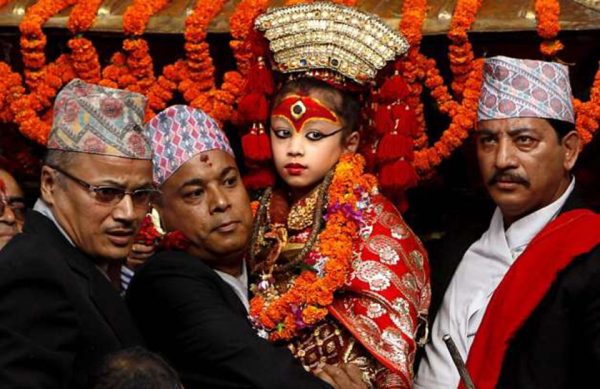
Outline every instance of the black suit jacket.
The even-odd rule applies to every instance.
[[[27,216],[23,233],[15,237],[0,253],[0,388],[88,388],[90,375],[105,355],[129,345],[139,344],[142,340],[119,294],[91,260],[67,241],[50,219],[32,210]]]
[[[510,343],[504,360],[497,388],[541,388],[545,389],[560,388],[600,388],[600,245],[590,252],[574,259],[559,275],[542,301],[526,321]],[[478,230],[473,227],[481,224],[475,223],[463,228],[455,228],[460,234],[446,238],[447,244],[439,246],[441,250],[432,263],[432,301],[430,317],[434,318],[441,304],[445,292],[456,269],[468,247],[481,236],[487,227]],[[576,189],[569,197],[560,212],[562,213],[576,209],[587,208]],[[543,266],[543,258],[540,258],[540,266]]]
[[[224,282],[217,274],[200,260],[183,252],[167,251],[156,255],[136,273],[128,289],[126,299],[134,318],[151,349],[164,355],[180,374],[186,389],[205,388],[267,388],[306,389],[331,387],[303,370],[287,349],[276,347],[258,336],[249,323],[244,307],[229,285]]]

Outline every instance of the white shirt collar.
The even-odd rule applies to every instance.
[[[50,219],[61,233],[73,247],[75,245],[72,240],[56,219],[52,211],[44,201],[39,197],[34,205],[33,210],[38,212]]]
[[[246,309],[246,311],[249,311],[248,288],[248,277],[245,260],[242,264],[242,271],[241,276],[235,277],[227,273],[214,269],[216,273],[220,276],[223,281],[230,285]]]
[[[575,183],[575,178],[573,178],[570,184],[563,194],[556,200],[552,203],[512,223],[505,232],[506,240],[512,255],[515,258],[521,254],[533,238],[551,221],[557,216],[567,199],[574,189]]]

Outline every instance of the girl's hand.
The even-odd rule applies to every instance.
[[[341,364],[339,365],[324,365],[322,369],[314,372],[316,376],[320,378],[331,385],[336,389],[368,389],[369,387],[362,379],[362,372],[355,364]]]

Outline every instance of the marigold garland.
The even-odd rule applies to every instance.
[[[165,7],[169,2],[169,0],[134,0],[132,4],[128,6],[123,15],[123,29],[125,34],[138,36],[143,34],[151,16],[155,14]]]
[[[84,1],[78,1],[73,8],[67,22],[67,27],[71,32],[73,34],[78,34],[89,30],[94,22],[100,6],[102,4],[102,0],[86,0]]]
[[[118,81],[123,75],[127,73],[128,69],[126,67],[126,59],[125,55],[121,52],[116,52],[111,56],[110,64],[105,67],[102,72],[102,78],[99,83],[99,85],[114,88],[118,88]]]
[[[44,51],[46,44],[46,37],[42,30],[43,24],[50,18],[64,9],[78,2],[78,0],[40,0],[28,8],[19,26],[21,37],[20,41],[21,47],[22,58],[25,68],[25,82],[32,90],[43,76],[39,73],[46,63],[46,59]]]
[[[477,108],[483,80],[483,59],[478,59],[473,62],[473,66],[469,77],[465,85],[462,103],[457,107],[457,111],[452,118],[449,128],[445,130],[439,140],[432,147],[415,152],[414,166],[420,173],[425,174],[440,163],[443,159],[448,157],[454,149],[461,145],[463,141],[467,138],[469,131],[474,127],[477,117]]]
[[[588,102],[583,102],[577,99],[574,99],[574,106],[576,114],[576,128],[582,139],[582,146],[590,142],[600,126],[600,62],[599,64],[599,68],[596,73],[594,81],[590,91],[590,98]]]
[[[182,81],[179,85],[179,89],[188,103],[192,103],[202,93],[210,90],[215,87],[214,74],[214,67],[210,56],[208,43],[205,42],[206,37],[209,24],[223,8],[226,0],[218,0],[207,3],[198,0],[193,11],[185,20],[185,28],[184,33],[187,71]]]
[[[559,0],[535,0],[535,9],[537,24],[537,33],[545,40],[540,45],[540,50],[543,55],[547,57],[555,57],[556,55],[564,46],[559,40],[555,39],[560,30],[559,18],[560,12]]]
[[[333,302],[333,294],[343,286],[351,269],[351,261],[354,242],[358,241],[359,221],[350,218],[348,208],[357,213],[359,212],[358,203],[364,193],[372,194],[376,188],[376,181],[374,177],[364,173],[364,158],[358,154],[344,154],[336,166],[334,176],[328,191],[327,219],[324,229],[319,235],[318,240],[311,253],[327,259],[321,278],[312,270],[303,270],[286,292],[272,300],[268,300],[258,292],[250,302],[250,314],[257,328],[268,332],[270,340],[288,340],[295,336],[304,325],[312,325],[323,319],[328,313],[327,307]]]
[[[3,76],[0,79],[0,122],[7,123],[13,121],[14,116],[10,107],[13,100],[25,92],[22,86],[22,77],[17,72],[13,72],[9,65],[3,62],[0,62],[0,72]]]
[[[415,151],[427,146],[427,134],[425,130],[425,121],[423,105],[421,98],[422,88],[421,84],[418,82],[421,78],[419,73],[421,73],[418,63],[421,40],[422,40],[422,28],[427,12],[427,4],[426,0],[404,0],[401,11],[402,17],[399,25],[399,29],[409,42],[410,48],[404,60],[401,61],[402,65],[402,75],[408,84],[410,93],[406,100],[407,103],[415,113],[417,120],[414,139],[414,143]]]
[[[74,37],[68,41],[68,46],[72,51],[71,57],[73,68],[78,78],[90,83],[98,83],[101,78],[101,70],[97,51],[91,41],[85,38]]]
[[[449,47],[449,52],[450,66],[453,76],[452,88],[458,99],[461,99],[466,80],[472,68],[472,62],[474,58],[472,47],[468,39],[468,31],[474,22],[478,11],[482,4],[482,0],[459,0],[456,4],[451,23],[450,29],[447,35],[452,43]]]

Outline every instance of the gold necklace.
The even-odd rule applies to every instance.
[[[319,186],[315,187],[308,195],[294,204],[290,209],[287,220],[287,227],[292,230],[296,231],[300,231],[310,227],[313,223],[314,214],[319,195]]]

